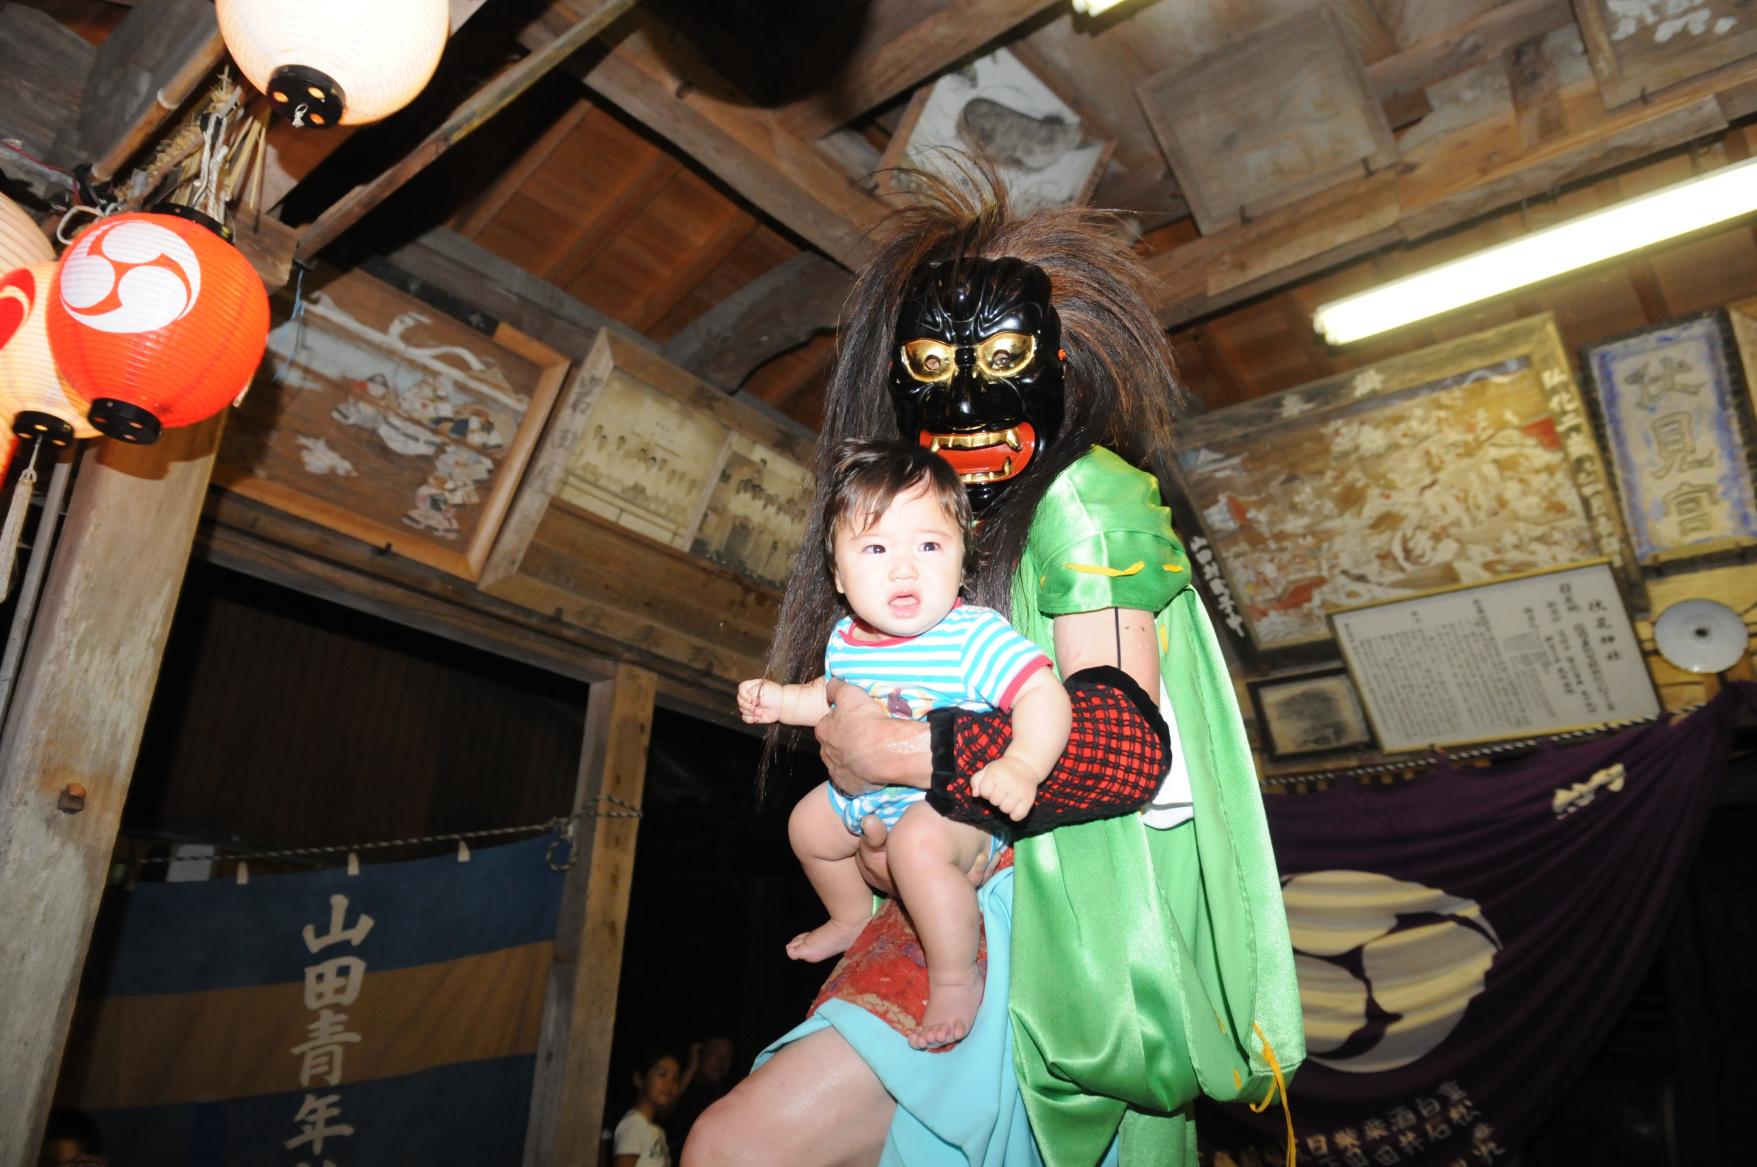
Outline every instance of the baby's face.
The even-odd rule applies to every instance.
[[[838,524],[833,543],[835,584],[857,617],[873,629],[890,636],[912,637],[934,626],[951,610],[958,598],[964,549],[962,533],[924,484],[901,493],[871,527],[856,533],[847,523]]]

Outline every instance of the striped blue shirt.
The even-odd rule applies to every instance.
[[[893,717],[920,719],[934,709],[954,707],[980,711],[990,709],[1009,711],[1021,686],[1038,669],[1051,663],[1040,649],[991,608],[959,603],[937,625],[913,637],[894,637],[871,643],[849,640],[853,619],[845,618],[834,627],[825,651],[825,675],[859,686],[886,707]]]

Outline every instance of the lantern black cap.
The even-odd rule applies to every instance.
[[[157,441],[161,432],[161,423],[157,417],[142,407],[119,399],[97,398],[91,402],[88,419],[92,426],[106,436],[132,444],[149,445]]]
[[[286,65],[277,69],[269,78],[267,90],[275,111],[300,128],[328,128],[338,124],[343,114],[346,102],[345,93],[334,79],[320,70],[304,65]]]
[[[228,225],[193,207],[164,200],[153,205],[151,209],[153,213],[162,214],[187,220],[207,229],[227,243],[232,243],[234,238],[233,229]]]
[[[74,438],[74,427],[64,419],[43,411],[23,410],[18,413],[13,421],[12,432],[19,438],[25,440],[41,440],[54,447],[60,448],[72,445]]]

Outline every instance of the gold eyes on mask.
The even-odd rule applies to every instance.
[[[1035,355],[1035,338],[1027,333],[1003,332],[987,338],[975,347],[976,368],[985,379],[996,380],[1014,377],[1030,365]],[[957,347],[932,338],[919,338],[903,344],[901,352],[904,367],[912,378],[918,381],[932,383],[950,381],[955,374]]]

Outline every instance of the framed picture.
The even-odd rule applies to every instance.
[[[1332,613],[1337,641],[1381,748],[1390,753],[1550,734],[1657,716],[1660,704],[1614,572],[1601,560]]]
[[[1590,423],[1552,318],[1547,313],[1185,421],[1172,491],[1199,574],[1227,625],[1251,655],[1302,648],[1329,649],[1331,611],[1603,557],[1617,566],[1633,590],[1640,586]]]
[[[1148,78],[1137,87],[1138,99],[1204,235],[1350,179],[1392,165],[1400,156],[1380,99],[1369,83],[1355,43],[1328,5],[1320,4],[1301,14],[1246,35],[1193,64],[1179,66]]]
[[[1581,362],[1592,382],[1631,540],[1640,563],[1654,564],[1757,544],[1757,504],[1750,467],[1751,431],[1744,383],[1726,313],[1716,310],[1584,347]]]
[[[1271,760],[1350,751],[1374,750],[1376,744],[1366,715],[1346,669],[1336,669],[1246,683],[1255,709],[1263,750]]]
[[[954,165],[946,149],[989,157],[1006,184],[1015,207],[1022,210],[1084,202],[1091,195],[1115,144],[1095,137],[1066,98],[1025,66],[1012,52],[1002,49],[945,74],[915,93],[881,160],[880,184],[894,190],[898,181],[891,168],[903,166],[934,172],[952,173]]]
[[[601,332],[555,412],[481,583],[487,589],[519,571],[538,526],[556,512],[589,513],[677,550],[699,557],[772,589],[782,586],[801,542],[810,498],[811,437],[744,406],[638,345],[606,330]]]
[[[486,335],[360,271],[324,274],[317,288],[308,282],[296,310],[292,292],[277,295],[265,359],[244,401],[230,416],[214,474],[217,485],[470,580],[479,575],[568,367],[566,358],[504,324]]]
[[[1574,0],[1574,12],[1606,107],[1613,109],[1757,51],[1757,24],[1747,0],[1691,0],[1687,3],[1653,0]]]

